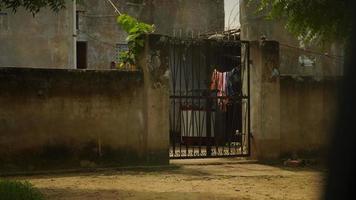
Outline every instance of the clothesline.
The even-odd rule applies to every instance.
[[[112,6],[115,10],[115,12],[119,14],[119,15],[123,15],[122,14],[119,10],[111,0],[107,0]]]

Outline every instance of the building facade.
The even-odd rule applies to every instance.
[[[68,2],[66,9],[56,13],[45,9],[34,16],[24,10],[20,10],[15,14],[10,11],[2,11],[0,15],[0,67],[41,67],[83,69],[109,69],[117,60],[118,51],[127,48],[125,39],[127,35],[116,23],[117,14],[111,5],[106,1],[87,0],[77,4]],[[194,35],[210,31],[222,31],[224,27],[224,0],[154,0],[113,0],[122,13],[126,13],[147,23],[154,24],[156,28],[156,33],[160,34],[181,36],[188,35]]]
[[[0,13],[0,67],[25,67],[48,68],[73,68],[75,59],[75,51],[74,46],[75,40],[74,23],[73,6],[72,4],[68,4],[66,9],[56,13],[46,9],[44,9],[34,16],[30,13],[20,8],[16,13],[8,10],[2,10]]]

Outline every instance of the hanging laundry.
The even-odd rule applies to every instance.
[[[215,69],[214,70],[211,79],[211,85],[210,89],[213,90],[217,91],[217,97],[227,97],[227,88],[228,90],[227,83],[228,72],[220,72]],[[226,106],[228,102],[228,98],[218,98],[217,103],[218,101],[219,108],[224,111],[226,111]]]
[[[239,94],[241,89],[241,78],[239,68],[234,68],[229,72],[227,72],[227,87],[226,92],[227,90],[227,96],[234,96]]]
[[[218,100],[218,104],[221,110],[226,111],[226,105],[227,105],[229,101],[229,97],[233,96],[238,95],[240,90],[241,90],[241,78],[239,68],[233,68],[231,71],[227,72],[220,72],[215,69],[214,70],[212,74],[211,81],[210,89],[213,91],[216,91],[217,96],[220,97],[227,97],[225,98],[219,98]]]
[[[219,81],[219,73],[215,68],[212,74],[211,81],[210,89],[213,90],[217,90],[218,85]]]

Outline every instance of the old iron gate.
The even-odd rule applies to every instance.
[[[220,157],[241,157],[250,155],[250,115],[249,46],[248,42],[237,40],[181,39],[177,38],[170,38],[169,62],[171,74],[170,115],[170,159]]]

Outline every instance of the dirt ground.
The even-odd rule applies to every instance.
[[[234,199],[278,199],[289,200],[306,199],[310,200],[315,199],[320,199],[320,195],[324,181],[323,174],[320,170],[316,170],[309,168],[286,168],[279,166],[265,165],[248,162],[244,162],[228,159],[214,159],[210,160],[182,160],[172,161],[170,168],[164,168],[125,170],[114,170],[89,173],[77,173],[47,176],[19,177],[15,179],[28,180],[41,190],[50,200],[108,200],[131,199],[155,199],[159,200],[170,199],[185,200],[200,199],[204,200],[217,199],[221,200]]]

